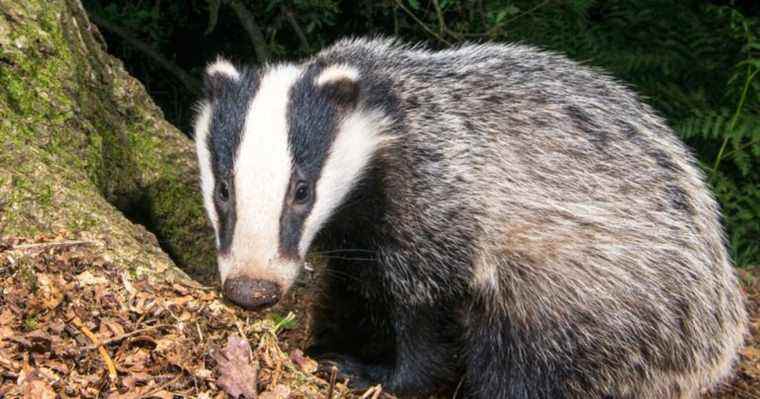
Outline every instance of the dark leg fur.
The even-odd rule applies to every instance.
[[[370,257],[376,253],[377,242],[387,242],[390,232],[383,229],[385,203],[383,171],[387,168],[379,167],[369,172],[357,190],[319,235],[319,247],[330,250],[328,261],[324,307],[317,314],[314,327],[315,337],[312,353],[317,358],[323,358],[327,366],[335,364],[347,374],[354,374],[352,386],[367,384],[382,384],[385,390],[402,394],[420,394],[430,392],[441,386],[456,384],[461,376],[461,360],[457,356],[461,334],[458,323],[453,316],[463,303],[453,301],[439,300],[433,305],[414,307],[407,298],[396,297],[392,290],[385,286],[385,282],[401,276],[385,276],[394,270],[369,259],[352,260],[344,258]],[[384,226],[392,230],[394,226]]]
[[[505,329],[500,329],[502,323],[497,322],[490,325],[486,319],[473,317],[473,325],[468,337],[467,371],[465,381],[465,388],[470,399],[560,399],[568,397],[557,384],[557,377],[542,371],[542,366],[534,362],[530,355],[526,353],[526,348],[515,347],[519,342],[512,339]]]
[[[451,327],[457,325],[451,316],[452,308],[443,303],[423,308],[399,307],[379,290],[379,279],[367,280],[374,289],[368,288],[350,278],[345,279],[346,265],[340,265],[343,269],[337,273],[335,269],[329,272],[326,306],[318,313],[319,317],[315,321],[314,344],[308,353],[321,361],[322,371],[327,372],[331,366],[336,366],[342,375],[350,379],[353,388],[362,388],[372,384],[381,384],[386,390],[399,394],[414,394],[427,393],[456,381],[460,375],[457,360],[454,354],[456,331]],[[340,263],[331,262],[330,267],[334,268]]]
[[[353,382],[351,386],[355,388],[364,388],[373,384],[381,384],[386,390],[399,395],[432,393],[451,384],[458,374],[457,360],[451,355],[451,343],[441,342],[441,330],[443,326],[438,323],[430,323],[430,309],[409,310],[408,314],[396,316],[393,324],[395,336],[394,356],[392,362],[361,361],[349,355],[329,353],[323,355],[323,371],[334,365],[339,371]]]
[[[340,370],[339,376],[350,379],[350,386],[359,389],[379,383],[388,391],[401,395],[430,393],[444,389],[453,389],[464,375],[464,382],[458,394],[458,398],[487,399],[523,399],[602,398],[575,369],[573,364],[546,359],[545,354],[557,352],[548,346],[553,331],[537,330],[533,327],[511,325],[508,316],[495,314],[469,298],[440,300],[434,305],[413,305],[390,296],[382,283],[383,277],[368,274],[378,266],[373,264],[354,265],[338,260],[331,260],[323,307],[315,320],[314,344],[309,354],[321,361],[322,371],[327,373],[332,365]],[[561,334],[571,348],[574,331],[566,331]]]
[[[509,316],[476,303],[466,311],[465,335],[467,353],[465,357],[466,367],[465,386],[469,398],[478,399],[611,399],[598,390],[581,370],[588,370],[589,361],[578,349],[575,333],[571,328],[561,332],[561,325],[543,329],[534,325],[517,325],[511,322]]]
[[[415,394],[428,393],[445,388],[456,382],[461,374],[456,349],[459,345],[455,342],[458,336],[455,326],[457,325],[450,316],[452,308],[444,303],[435,306],[404,307],[395,312],[393,322],[395,337],[395,361],[382,382],[389,391],[399,394]]]
[[[312,334],[312,343],[309,354],[318,358],[328,354],[343,354],[361,361],[392,362],[393,342],[392,327],[389,323],[390,317],[386,307],[382,302],[382,296],[371,302],[367,300],[367,296],[378,296],[373,292],[367,292],[360,280],[367,277],[368,268],[360,269],[341,259],[329,261],[325,277],[324,292],[321,299],[317,304]]]

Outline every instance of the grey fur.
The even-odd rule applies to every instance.
[[[627,398],[694,398],[729,377],[746,330],[746,315],[742,297],[725,245],[718,208],[692,155],[660,118],[630,90],[603,74],[561,56],[522,45],[469,45],[437,52],[381,39],[340,41],[304,63],[347,64],[358,68],[363,82],[360,107],[382,110],[393,122],[386,133],[397,138],[375,153],[374,182],[382,185],[382,220],[375,220],[373,241],[382,240],[374,249],[382,280],[366,283],[381,285],[397,309],[445,308],[459,325],[462,343],[455,344],[470,394],[482,398],[604,397]]]

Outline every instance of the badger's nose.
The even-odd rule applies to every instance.
[[[230,300],[241,307],[252,310],[273,305],[280,299],[281,291],[278,285],[271,281],[253,279],[245,276],[229,277],[224,283],[223,290],[224,295]]]

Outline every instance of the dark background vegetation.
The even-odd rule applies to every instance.
[[[167,119],[189,134],[202,68],[221,53],[239,62],[254,63],[303,58],[345,35],[394,35],[411,42],[426,42],[437,49],[466,41],[518,41],[565,53],[572,58],[602,68],[634,88],[667,119],[681,137],[693,148],[723,208],[732,255],[739,266],[760,264],[760,14],[760,1],[616,0],[382,0],[84,0],[86,7],[106,38],[110,52],[123,60],[130,73],[139,78],[162,108]]]

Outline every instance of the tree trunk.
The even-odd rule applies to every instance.
[[[79,0],[0,0],[0,236],[59,236],[66,239],[85,239],[99,243],[97,247],[117,264],[155,276],[184,276],[175,263],[191,274],[207,280],[215,275],[213,235],[207,224],[197,186],[197,168],[191,142],[165,120],[140,83],[126,73],[121,62],[104,52],[105,43],[95,26],[89,22]]]
[[[183,395],[213,397],[223,390],[236,397],[242,392],[253,398],[262,389],[271,397],[320,397],[329,389],[346,398],[346,386],[328,387],[328,383],[314,375],[317,364],[294,350],[292,358],[279,348],[278,333],[288,328],[287,343],[290,350],[305,345],[308,335],[306,308],[311,302],[301,288],[292,289],[279,305],[267,310],[269,317],[228,305],[215,290],[197,285],[185,272],[208,279],[216,275],[213,235],[205,216],[197,182],[198,173],[192,143],[165,120],[140,83],[126,73],[121,63],[104,52],[105,44],[96,27],[91,24],[79,0],[0,0],[0,397],[101,397],[116,398]]]

